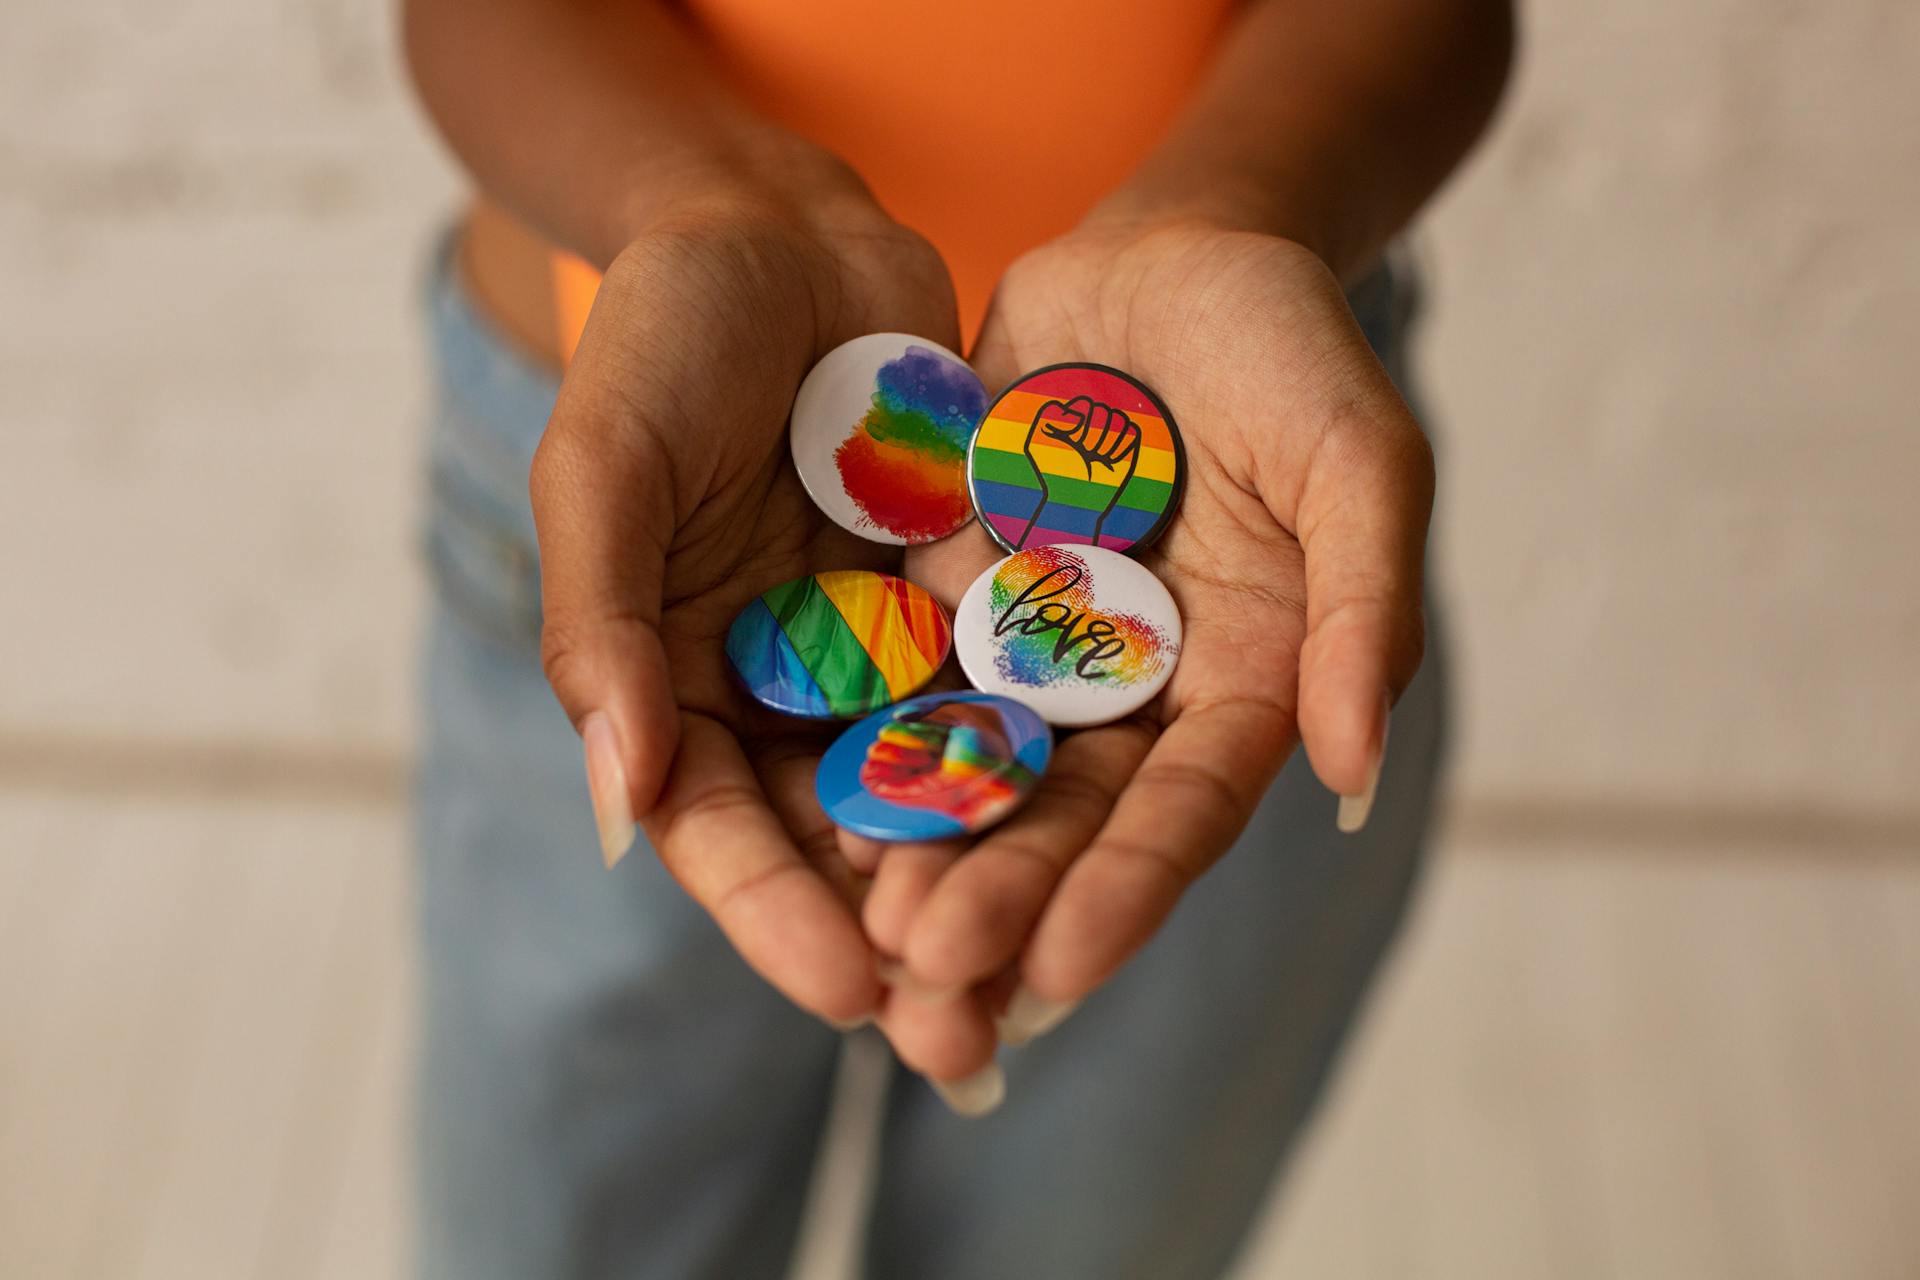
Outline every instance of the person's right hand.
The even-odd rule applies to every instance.
[[[898,330],[959,347],[952,283],[935,250],[860,197],[798,212],[786,201],[732,198],[677,212],[653,225],[610,265],[534,462],[530,483],[542,565],[545,673],[581,735],[603,850],[610,864],[631,845],[637,819],[675,879],[713,916],[745,960],[801,1007],[842,1023],[875,1011],[882,998],[874,957],[856,915],[857,888],[813,795],[814,767],[824,741],[843,725],[814,726],[757,709],[727,670],[723,638],[737,612],[765,589],[808,572],[847,568],[898,569],[900,553],[839,530],[811,502],[788,461],[787,418],[798,385],[819,356],[861,333]]]

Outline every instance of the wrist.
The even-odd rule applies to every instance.
[[[960,343],[952,283],[945,264],[928,240],[891,218],[852,168],[824,150],[803,143],[800,147],[746,166],[728,160],[665,195],[636,200],[620,256],[656,257],[662,249],[679,258],[689,246],[726,246],[731,253],[751,252],[763,291],[781,281],[798,287],[812,307],[815,337],[826,348],[865,332],[913,332],[955,348]]]
[[[1303,248],[1339,273],[1358,264],[1346,261],[1351,252],[1329,223],[1311,204],[1258,182],[1214,176],[1201,180],[1174,181],[1148,172],[1107,196],[1089,212],[1078,228],[1093,235],[1138,237],[1181,229],[1203,232],[1251,232],[1286,240]]]
[[[670,226],[709,225],[734,230],[824,234],[836,226],[864,227],[889,221],[856,171],[832,153],[795,136],[771,131],[665,164],[655,163],[631,182],[616,203],[613,233],[615,251]]]

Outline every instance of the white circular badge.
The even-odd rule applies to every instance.
[[[980,576],[962,597],[953,620],[954,647],[966,675],[978,689],[1023,701],[1057,727],[1084,727],[1116,720],[1144,706],[1165,686],[1178,660],[1183,632],[1177,606],[1164,585],[1142,564],[1115,551],[1088,546],[1048,545],[1029,548],[1003,559]]]
[[[939,344],[912,335],[885,333],[858,337],[832,350],[813,367],[799,388],[791,415],[790,445],[797,472],[813,500],[834,522],[868,540],[893,545],[923,544],[950,535],[972,519],[966,472],[968,446],[988,401],[983,384],[964,360]]]

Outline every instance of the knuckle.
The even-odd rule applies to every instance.
[[[1075,829],[1095,829],[1111,810],[1115,799],[1112,790],[1084,774],[1071,771],[1060,771],[1047,778],[1045,794],[1035,798],[1035,809],[1044,804],[1050,811],[1063,811]]]
[[[588,661],[584,638],[578,627],[565,621],[549,618],[541,628],[540,657],[543,674],[570,715],[576,714],[576,704]]]
[[[719,893],[711,905],[710,914],[717,919],[723,919],[738,908],[748,897],[762,890],[769,884],[781,876],[799,869],[798,864],[782,863],[763,868],[729,885]],[[710,803],[716,810],[723,812],[728,805],[724,799],[717,798],[691,806],[677,815],[675,823],[668,828],[707,809]]]
[[[1030,836],[1007,835],[994,845],[993,852],[1003,860],[1002,865],[1005,870],[1025,869],[1045,883],[1050,883],[1060,875],[1067,859],[1062,857],[1060,842],[1043,842]]]
[[[1110,865],[1141,870],[1153,877],[1163,880],[1175,895],[1183,893],[1196,877],[1196,873],[1182,861],[1158,846],[1125,838],[1117,838],[1106,842],[1106,853],[1111,860]]]
[[[1251,808],[1252,801],[1216,771],[1193,764],[1176,762],[1147,763],[1136,775],[1136,784],[1190,794],[1196,802],[1204,806],[1225,807],[1229,812],[1240,813]]]

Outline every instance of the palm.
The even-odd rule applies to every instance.
[[[809,499],[787,461],[786,416],[800,381],[818,357],[848,338],[877,329],[907,330],[951,343],[954,307],[943,267],[923,242],[890,224],[843,245],[776,221],[751,227],[698,225],[661,231],[629,249],[608,273],[535,464],[532,489],[541,539],[547,619],[543,646],[548,676],[569,711],[607,713],[622,729],[626,789],[668,870],[713,914],[748,961],[805,1007],[839,1018],[873,1007],[873,959],[848,903],[854,885],[812,794],[814,763],[831,731],[758,709],[730,675],[723,652],[727,628],[753,597],[786,580],[822,569],[898,567],[899,551],[863,541],[831,524]]]
[[[853,896],[852,878],[834,843],[830,827],[811,802],[811,777],[818,758],[840,726],[813,724],[767,711],[752,700],[733,675],[724,655],[726,631],[744,607],[768,588],[800,576],[831,569],[863,568],[899,571],[900,553],[849,535],[820,514],[785,462],[784,434],[778,446],[703,503],[668,555],[660,636],[681,717],[697,716],[721,727],[735,739],[800,852],[844,899]]]
[[[1304,728],[1323,778],[1342,782],[1364,769],[1369,732],[1385,689],[1403,687],[1418,659],[1418,569],[1433,481],[1424,442],[1359,334],[1336,280],[1304,249],[1270,237],[1178,226],[1144,233],[1081,233],[1022,258],[1003,279],[974,357],[990,386],[1042,365],[1081,360],[1117,366],[1152,386],[1175,414],[1186,446],[1186,489],[1177,518],[1143,558],[1173,593],[1185,623],[1181,663],[1160,698],[1133,719],[1066,737],[1034,803],[925,888],[902,932],[908,966],[932,986],[981,981],[1018,962],[1024,980],[1051,1000],[1076,997],[1102,980],[1154,931],[1185,887],[1229,846]],[[1000,554],[976,526],[944,543],[908,552],[906,572],[949,602]]]
[[[1281,367],[1316,359],[1322,306],[1345,307],[1337,288],[1315,279],[1312,265],[1280,241],[1224,233],[1171,259],[1147,249],[1098,247],[1043,250],[1015,265],[1003,282],[975,356],[991,386],[1041,364],[1075,361],[1107,362],[1141,378],[1173,408],[1186,446],[1187,486],[1177,520],[1141,558],[1166,584],[1180,607],[1185,631],[1181,663],[1146,718],[1163,726],[1192,704],[1252,696],[1271,700],[1292,689],[1306,627],[1305,559],[1285,509],[1278,513],[1262,496],[1255,467],[1263,433],[1285,432],[1290,421],[1322,418],[1318,386],[1302,380],[1291,398],[1285,382],[1240,385],[1223,361],[1238,339],[1230,329],[1245,313],[1207,285],[1209,278],[1241,295],[1258,287],[1298,299],[1299,287],[1276,288],[1282,277],[1312,284],[1331,298],[1305,300],[1294,319],[1302,333],[1295,347],[1270,351],[1270,362]],[[1000,554],[981,535],[908,551],[906,572],[950,598]]]

